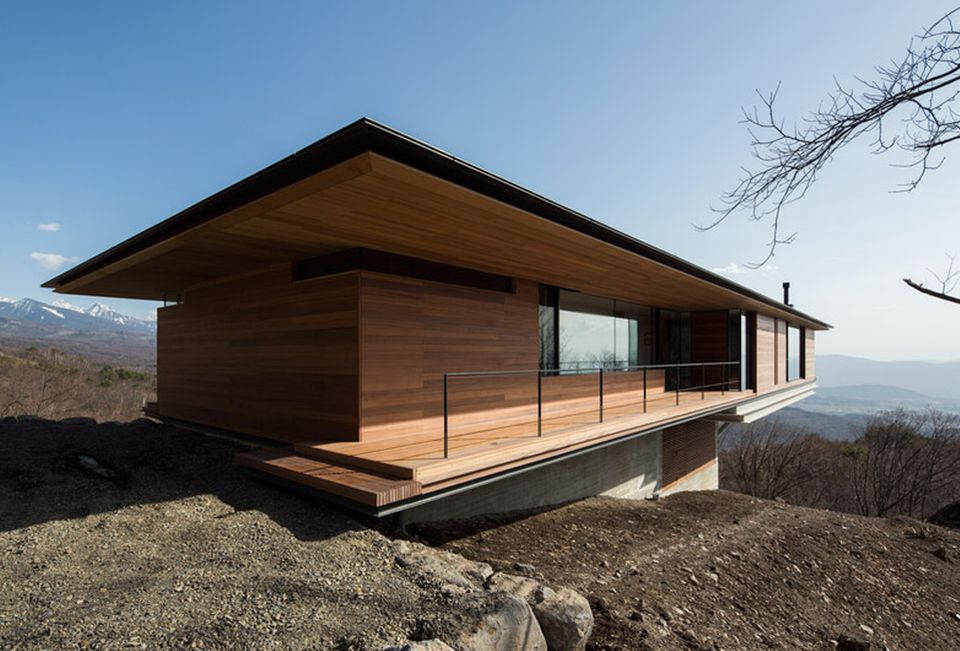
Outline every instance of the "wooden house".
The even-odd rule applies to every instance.
[[[716,423],[756,419],[811,394],[815,377],[814,335],[825,322],[646,244],[381,124],[363,118],[54,278],[44,285],[62,293],[164,301],[158,312],[158,418],[179,425],[240,435],[266,445],[237,459],[255,472],[379,515],[413,509],[426,518],[541,505],[596,493],[640,495],[716,486]]]

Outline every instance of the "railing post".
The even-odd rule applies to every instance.
[[[537,371],[537,389],[538,393],[537,402],[537,433],[538,437],[542,437],[542,371]]]
[[[706,364],[701,366],[701,400],[705,400],[705,388],[706,384],[705,379],[705,374]]]
[[[725,394],[726,385],[728,381],[728,364],[723,364],[723,379],[721,385],[721,397]]]
[[[449,432],[448,413],[448,374],[444,372],[443,381],[443,416],[444,438],[443,442],[444,456],[445,459],[449,457],[449,449],[448,436]]]
[[[602,423],[603,421],[603,384],[604,370],[602,366],[599,369],[599,422]]]
[[[679,406],[680,402],[680,364],[678,363],[675,368],[676,390],[676,405]]]
[[[643,413],[647,413],[647,370],[644,366],[643,371]]]

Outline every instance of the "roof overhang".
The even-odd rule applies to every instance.
[[[44,283],[56,292],[160,300],[182,294],[191,287],[267,265],[295,261],[353,247],[366,247],[558,285],[562,287],[673,309],[755,309],[816,329],[827,329],[829,324],[609,227],[412,138],[364,118],[208,198]]]

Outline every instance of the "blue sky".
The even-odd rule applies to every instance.
[[[785,218],[800,236],[761,271],[745,272],[737,265],[762,258],[770,230],[739,217],[708,233],[696,233],[690,224],[710,219],[709,206],[737,180],[739,167],[749,162],[748,136],[739,121],[741,105],[753,105],[755,89],[770,90],[782,79],[781,108],[790,119],[816,106],[837,77],[869,76],[874,65],[901,55],[909,38],[951,3],[864,2],[742,3],[545,2],[509,3],[388,2],[7,3],[0,27],[0,227],[0,295],[54,300],[39,284],[76,260],[85,259],[365,114],[649,242],[774,296],[791,280],[795,305],[836,325],[818,341],[818,351],[887,359],[957,359],[958,308],[917,295],[900,282],[905,275],[926,279],[926,266],[942,266],[944,253],[960,250],[956,186],[960,149],[913,194],[889,194],[906,173],[890,166],[895,158],[870,156],[864,141],[837,156],[806,200],[791,207]],[[149,303],[110,300],[112,306],[140,316],[153,307]],[[71,297],[80,306],[95,300]]]

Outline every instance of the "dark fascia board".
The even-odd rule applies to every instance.
[[[57,276],[42,285],[47,288],[55,288],[187,230],[363,153],[372,152],[487,196],[720,287],[765,304],[827,329],[829,324],[619,231],[475,166],[441,150],[367,118],[361,118],[299,151],[236,183]]]

